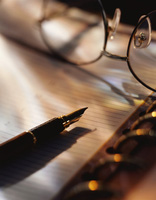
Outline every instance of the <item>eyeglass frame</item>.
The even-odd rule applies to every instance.
[[[40,33],[41,36],[44,42],[50,51],[51,51],[60,58],[69,63],[77,65],[84,65],[93,63],[97,61],[103,56],[114,59],[124,61],[126,61],[129,69],[131,73],[138,82],[139,82],[145,87],[150,90],[154,92],[156,92],[156,89],[154,89],[142,81],[136,74],[133,70],[131,66],[129,58],[130,52],[130,48],[132,40],[137,29],[144,20],[153,13],[156,12],[156,10],[151,11],[151,12],[146,15],[141,16],[137,24],[133,30],[129,39],[128,45],[127,48],[126,56],[122,56],[110,53],[111,52],[106,51],[108,41],[110,32],[113,29],[109,25],[105,10],[104,9],[103,4],[101,0],[97,0],[100,6],[101,10],[102,17],[104,28],[104,32],[105,32],[103,48],[101,52],[97,58],[91,61],[83,63],[78,63],[70,61],[57,53],[52,49],[51,48],[43,35],[41,29],[41,24],[45,19],[46,18],[43,12],[43,15],[39,21]],[[43,7],[45,6],[44,4],[46,0],[43,0]],[[119,19],[118,23],[119,23],[120,19]],[[118,26],[118,24],[116,25]],[[44,11],[44,8],[43,9]]]
[[[107,16],[106,18],[106,13],[105,11],[102,3],[101,0],[98,0],[99,3],[102,11],[102,16],[104,25],[105,33],[105,38],[104,43],[103,50],[101,54],[97,60],[101,58],[104,55],[110,58],[114,59],[123,60],[121,61],[126,61],[128,65],[128,67],[130,71],[137,81],[138,81],[145,87],[155,92],[156,92],[156,89],[154,89],[149,86],[142,81],[135,73],[132,68],[129,60],[130,50],[131,43],[133,38],[134,34],[141,23],[150,15],[155,12],[156,12],[156,10],[154,10],[146,15],[142,17],[141,18],[138,23],[135,27],[131,34],[128,44],[127,48],[127,52],[126,56],[122,56],[116,55],[106,51],[107,44],[109,36],[110,29],[108,23]]]

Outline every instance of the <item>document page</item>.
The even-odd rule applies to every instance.
[[[120,68],[114,69],[117,72],[112,74],[110,68],[110,76],[108,81],[92,75],[92,70],[88,74],[88,69],[77,66],[66,64],[39,54],[29,49],[23,48],[19,45],[1,36],[0,41],[0,53],[1,89],[0,108],[1,112],[0,129],[1,129],[0,140],[2,142],[18,134],[50,119],[73,111],[87,106],[88,108],[80,121],[72,125],[62,134],[45,144],[33,149],[31,153],[22,156],[0,171],[0,199],[38,199],[47,199],[54,198],[61,189],[74,175],[98,150],[114,133],[142,102],[146,97],[149,91],[145,89],[134,80],[127,69],[120,71]],[[108,59],[99,62],[105,67],[107,73]],[[96,72],[103,66],[96,64]],[[128,86],[129,91],[120,86],[123,84]],[[121,63],[121,69],[124,67],[125,63]]]

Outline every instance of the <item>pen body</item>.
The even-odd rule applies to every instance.
[[[12,159],[24,151],[31,149],[34,145],[34,144],[38,144],[50,138],[55,136],[64,130],[63,121],[63,120],[59,118],[55,118],[53,119],[48,121],[26,132],[21,133],[20,135],[16,136],[9,140],[1,144],[0,145],[0,164],[4,163],[5,160],[6,162]]]
[[[64,115],[58,118],[54,118],[28,131],[24,132],[17,136],[1,144],[0,145],[0,166],[2,163],[6,163],[3,161],[9,161],[19,154],[26,150],[27,150],[31,149],[31,147],[44,141],[50,139],[48,138],[54,137],[61,132],[70,125],[78,121],[84,112],[87,108],[87,107],[80,109],[68,114],[69,115]]]
[[[19,135],[1,144],[0,145],[0,163],[1,165],[4,161],[8,161],[12,159],[17,155],[24,151],[24,150],[29,149],[33,146],[33,138],[31,134],[27,132],[24,132]]]
[[[54,137],[58,134],[64,130],[63,121],[61,118],[54,118],[50,120],[30,130],[34,135],[36,137],[37,143],[39,143],[49,139],[49,138]]]

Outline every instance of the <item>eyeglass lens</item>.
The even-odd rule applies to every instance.
[[[156,89],[156,66],[155,68],[156,60],[156,11],[152,12],[152,13],[141,19],[138,25],[135,29],[131,38],[129,52],[129,61],[130,67],[132,71],[136,77],[140,81],[146,86],[154,90]]]
[[[85,63],[90,62],[97,59],[100,55],[104,45],[105,32],[103,23],[102,16],[101,8],[98,2],[94,0],[93,9],[89,10],[83,9],[80,4],[78,7],[74,6],[69,8],[68,5],[63,4],[59,1],[46,1],[44,8],[43,6],[43,11],[45,18],[40,24],[41,28],[41,33],[46,43],[50,50],[60,55],[69,61],[75,63]],[[61,8],[61,10],[54,10],[54,3],[56,4],[55,6]],[[90,4],[88,8],[92,7]],[[52,7],[51,11],[48,10]],[[47,12],[49,13],[47,17]]]
[[[65,4],[60,1],[56,1],[44,0],[45,3],[42,10],[44,16],[40,24],[40,32],[43,39],[46,45],[50,51],[56,53],[64,58],[68,61],[77,64],[83,64],[95,61],[99,59],[102,55],[102,49],[103,51],[105,46],[107,35],[107,25],[106,20],[102,14],[102,8],[100,2],[102,1],[92,1],[95,2],[87,7],[92,9],[87,9],[80,3],[73,6]],[[156,10],[146,16],[142,16],[139,21],[130,38],[127,53],[127,62],[131,72],[138,81],[146,87],[156,92],[156,70],[155,66],[156,60],[156,50],[155,46],[156,38]]]

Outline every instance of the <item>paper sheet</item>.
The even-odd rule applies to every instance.
[[[42,145],[35,149],[29,154],[22,156],[10,165],[0,171],[0,199],[3,200],[43,200],[55,199],[55,197],[60,191],[81,168],[114,133],[142,102],[150,92],[137,82],[133,77],[129,71],[126,63],[121,61],[113,61],[107,58],[103,58],[95,64],[80,66],[69,65],[24,47],[13,42],[2,36],[0,38],[0,68],[1,76],[0,81],[1,87],[0,96],[0,113],[1,117],[0,124],[0,143],[51,118],[66,114],[80,108],[88,106],[88,109],[83,116],[80,121],[73,125],[65,132],[52,141],[48,141],[46,145]],[[122,37],[114,42],[114,47],[118,47]],[[125,46],[122,42],[121,48]],[[125,40],[128,36],[124,35]]]
[[[136,108],[147,94],[140,92],[140,97],[134,88],[137,83],[123,78],[122,72],[118,67],[119,73],[113,74],[108,83],[92,76],[80,68],[65,64],[52,59],[47,58],[28,49],[24,49],[12,42],[8,41],[1,36],[1,40],[0,44],[1,48],[0,58],[1,84],[1,96],[0,100],[1,110],[1,135],[0,133],[1,142],[9,138],[33,127],[53,117],[62,115],[88,105],[88,109],[79,122],[70,127],[69,132],[44,146],[36,150],[30,155],[14,163],[5,170],[0,172],[1,176],[0,181],[1,188],[0,199],[49,199],[54,197],[59,191],[74,175],[87,161],[109,138],[115,131]],[[127,84],[133,87],[133,94],[126,92],[123,87],[120,92],[121,79]],[[129,79],[133,79],[131,74],[126,69],[123,73],[127,75]],[[112,70],[110,68],[110,77]]]

